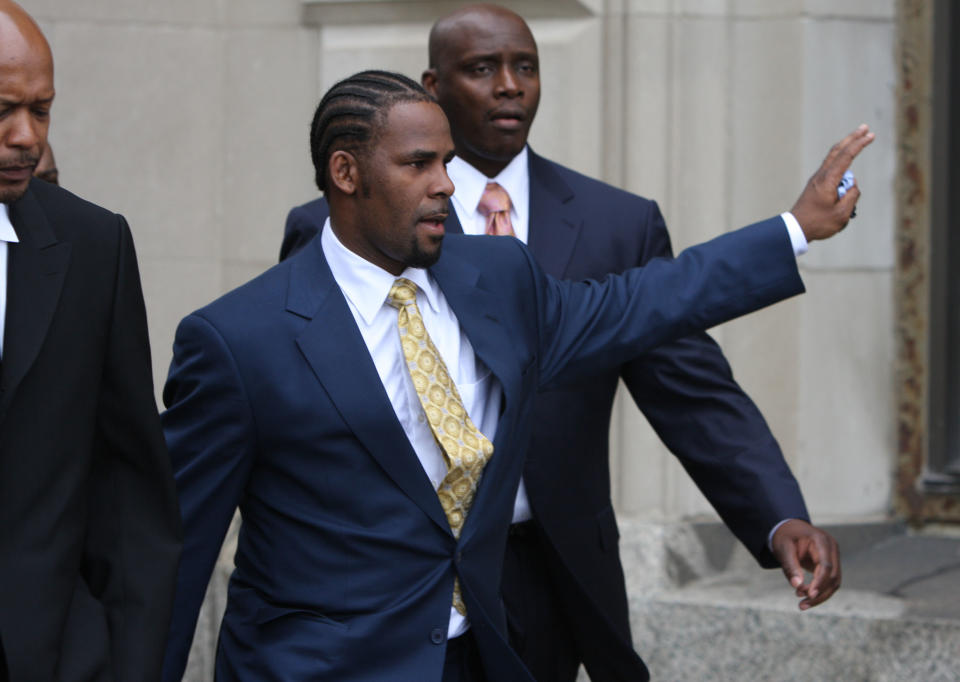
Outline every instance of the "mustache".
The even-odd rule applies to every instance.
[[[0,160],[0,168],[18,168],[30,166],[35,166],[39,163],[40,157],[28,152],[21,152],[21,153],[9,159]]]
[[[417,220],[431,219],[436,218],[441,218],[445,219],[449,214],[449,200],[446,200],[432,209],[418,212]]]

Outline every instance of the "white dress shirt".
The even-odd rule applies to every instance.
[[[506,190],[511,200],[511,218],[516,237],[526,244],[529,238],[529,204],[530,192],[528,147],[524,148],[495,178],[488,178],[481,172],[459,157],[455,157],[447,166],[447,173],[456,187],[452,202],[465,234],[484,235],[486,228],[486,218],[478,209],[479,201],[488,182],[496,182]],[[795,255],[800,256],[808,250],[808,243],[798,222],[790,212],[783,212],[781,216],[788,232]],[[532,517],[524,483],[522,479],[514,508],[513,523],[524,521]],[[781,525],[790,519],[785,519],[776,524],[768,535],[768,548],[772,548],[772,537]]]
[[[328,218],[321,233],[322,248],[334,278],[344,295],[398,419],[434,489],[438,488],[447,472],[445,461],[428,423],[404,360],[398,332],[398,311],[386,301],[396,277],[352,252],[338,240]],[[400,275],[418,285],[417,303],[427,330],[457,387],[465,409],[480,431],[492,442],[495,437],[503,395],[501,384],[478,358],[438,285],[425,269],[408,268]],[[467,620],[452,607],[447,637],[456,637],[468,629]]]
[[[528,152],[526,147],[494,178],[488,179],[484,174],[459,157],[455,157],[447,166],[447,172],[456,189],[452,201],[463,230],[465,234],[484,235],[486,228],[486,217],[479,212],[478,205],[488,182],[496,182],[501,185],[510,197],[511,203],[510,217],[516,237],[526,244],[529,240],[529,191]]]
[[[7,278],[8,242],[16,243],[19,241],[10,219],[7,205],[0,202],[0,359],[2,359],[7,297]]]

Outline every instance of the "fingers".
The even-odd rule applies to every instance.
[[[839,548],[835,540],[827,533],[817,530],[817,532],[809,537],[805,550],[799,560],[813,570],[813,576],[805,592],[805,597],[799,604],[800,610],[806,610],[827,600],[839,589],[841,580],[841,570]]]
[[[855,183],[839,201],[835,207],[844,228],[851,218],[857,202],[860,196],[860,192],[859,188]]]
[[[875,134],[871,132],[866,124],[862,124],[848,135],[841,141],[833,146],[824,161],[821,167],[832,187],[838,185],[843,174],[849,167],[852,162],[861,151],[874,140]]]
[[[800,520],[792,520],[783,524],[775,534],[772,542],[774,554],[781,563],[782,571],[800,599],[799,608],[805,610],[824,602],[840,588],[841,574],[839,548],[835,539],[824,531]],[[810,583],[804,584],[804,569],[813,573]]]
[[[796,551],[796,545],[793,541],[788,541],[781,546],[776,553],[778,560],[780,561],[782,570],[790,585],[798,591],[798,596],[800,596],[799,591],[803,590],[804,572],[800,564],[799,558]]]

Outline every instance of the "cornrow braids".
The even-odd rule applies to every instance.
[[[327,168],[330,157],[335,151],[342,150],[358,155],[366,151],[371,140],[376,137],[387,113],[392,106],[401,102],[434,102],[434,98],[417,82],[401,74],[377,70],[368,70],[356,74],[339,82],[329,89],[318,105],[311,125],[310,138],[311,153],[315,171],[315,182],[322,193],[327,191]]]

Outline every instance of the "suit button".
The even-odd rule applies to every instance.
[[[458,550],[455,555],[455,564],[459,565],[461,563],[462,559],[462,552]]]
[[[430,638],[433,643],[438,645],[443,643],[445,639],[444,632],[439,628],[434,628],[430,634]]]

